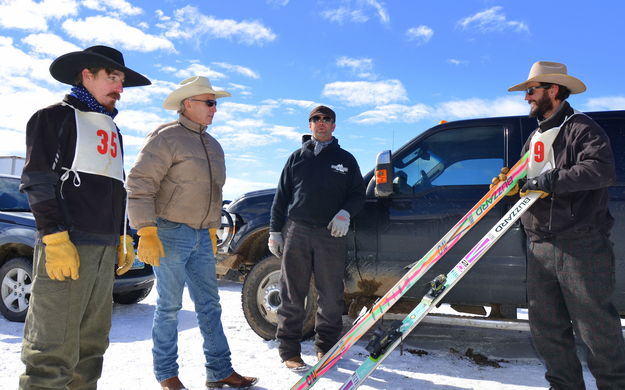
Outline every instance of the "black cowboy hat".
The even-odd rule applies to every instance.
[[[124,72],[125,76],[124,87],[129,87],[150,85],[151,83],[149,79],[125,66],[122,53],[115,49],[105,46],[100,45],[87,48],[82,51],[72,52],[63,55],[54,60],[50,66],[50,74],[57,80],[65,84],[74,85],[76,77],[80,71],[85,68],[102,67],[118,70]]]

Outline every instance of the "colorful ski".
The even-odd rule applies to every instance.
[[[526,153],[508,172],[506,181],[500,183],[494,187],[467,212],[452,228],[449,232],[444,235],[421,259],[411,265],[406,274],[382,297],[367,311],[356,319],[352,328],[293,386],[290,390],[299,390],[310,389],[347,351],[354,344],[373,326],[375,322],[385,314],[390,308],[396,302],[457,242],[489,211],[495,206],[516,183],[526,175],[529,153]]]
[[[424,296],[420,302],[402,321],[392,325],[388,331],[376,330],[374,337],[367,347],[371,355],[361,364],[340,389],[345,390],[353,390],[360,386],[365,380],[381,363],[421,321],[477,262],[508,230],[533,203],[539,198],[540,194],[535,192],[530,192],[529,194],[521,198],[460,261],[447,275],[440,275],[431,282],[431,290]]]

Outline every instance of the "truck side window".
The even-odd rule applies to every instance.
[[[462,185],[475,185],[488,184],[492,178],[498,173],[504,162],[505,136],[504,128],[500,126],[484,126],[468,128],[444,129],[421,141],[412,148],[395,157],[393,161],[394,169],[394,189],[396,194],[409,194],[421,192],[435,186]]]

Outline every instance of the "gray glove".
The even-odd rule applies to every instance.
[[[283,253],[284,243],[281,232],[270,232],[269,234],[268,245],[270,252],[276,256],[276,257],[281,258]]]
[[[349,229],[350,219],[350,214],[345,209],[341,209],[334,217],[330,222],[327,227],[331,232],[332,237],[342,237],[346,235]]]

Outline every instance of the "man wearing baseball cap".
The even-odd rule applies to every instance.
[[[580,80],[568,74],[566,65],[554,62],[540,61],[533,64],[527,80],[512,87],[508,91],[523,91],[530,108],[530,116],[538,119],[538,128],[531,134],[523,148],[522,155],[530,149],[527,180],[521,189],[521,194],[531,191],[539,192],[543,196],[520,218],[529,239],[527,274],[528,309],[530,328],[534,344],[547,368],[546,377],[552,389],[585,389],[581,365],[575,349],[575,333],[588,348],[588,367],[595,378],[598,389],[625,389],[625,348],[619,316],[612,302],[615,279],[613,247],[609,237],[614,221],[608,209],[608,188],[615,180],[614,160],[609,138],[601,127],[586,115],[572,108],[566,100],[570,94],[583,93],[587,88]]]
[[[347,254],[347,235],[351,218],[361,210],[365,201],[365,190],[360,170],[356,160],[350,153],[340,147],[337,140],[332,134],[335,129],[336,113],[327,106],[319,106],[310,111],[309,120],[310,135],[304,135],[301,148],[292,153],[283,168],[271,210],[269,249],[281,262],[280,296],[281,302],[277,312],[278,322],[276,337],[279,342],[279,354],[286,367],[295,371],[304,371],[307,367],[301,356],[301,345],[303,324],[305,317],[305,300],[309,292],[310,280],[313,275],[318,295],[318,308],[315,319],[315,346],[317,358],[321,358],[338,340],[342,330],[342,323],[345,265]]]
[[[185,388],[178,376],[177,349],[177,316],[182,304],[182,296],[185,284],[195,305],[199,327],[204,341],[204,348],[207,388],[247,388],[256,384],[257,378],[241,376],[232,368],[228,343],[222,325],[214,255],[215,229],[221,226],[222,189],[226,178],[224,152],[218,141],[206,131],[217,111],[217,99],[232,96],[228,92],[214,89],[207,77],[195,76],[182,81],[176,90],[170,93],[163,103],[165,109],[179,111],[177,120],[160,126],[147,136],[146,141],[128,177],[127,186],[129,194],[129,214],[131,225],[137,229],[139,234],[138,255],[141,260],[152,265],[157,279],[156,285],[158,296],[152,329],[154,373],[163,390],[180,390]]]
[[[61,102],[38,111],[29,120],[26,131],[26,162],[22,175],[21,189],[27,193],[38,231],[34,254],[34,275],[29,308],[24,328],[22,358],[26,368],[20,379],[20,389],[95,389],[102,370],[103,356],[107,348],[112,312],[112,292],[115,264],[119,275],[130,269],[134,260],[133,240],[126,230],[122,135],[113,120],[117,113],[115,105],[125,87],[150,85],[147,78],[125,66],[122,53],[107,46],[95,46],[63,55],[52,62],[49,73],[57,80],[73,87]]]

